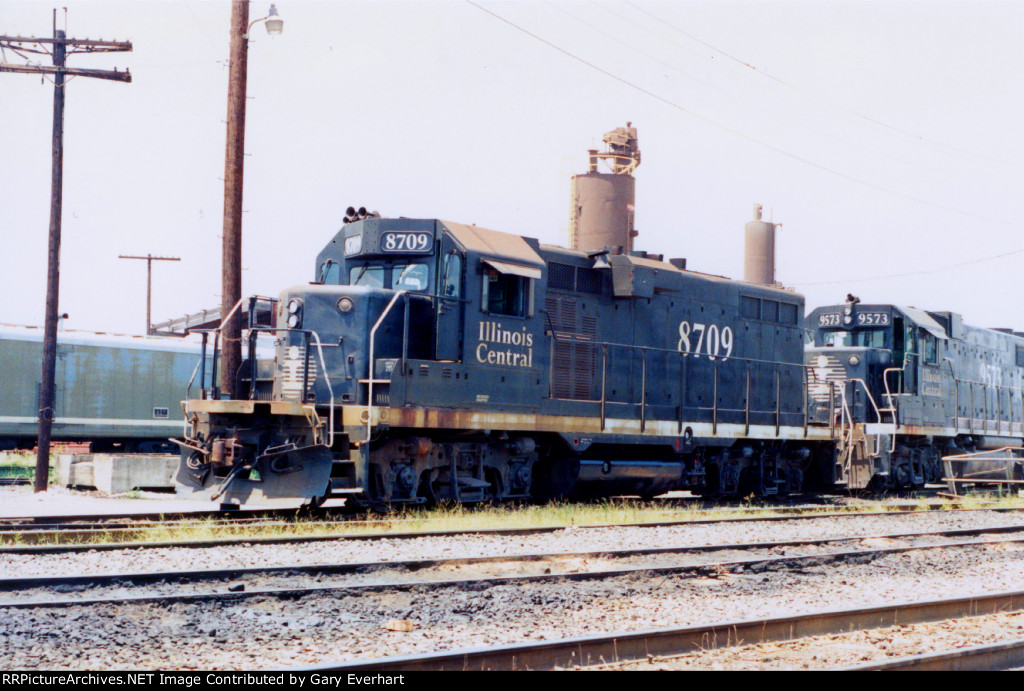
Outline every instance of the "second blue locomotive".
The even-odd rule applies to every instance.
[[[946,475],[979,477],[1020,473],[1020,462],[1008,459],[1009,467],[997,460],[945,466],[942,459],[1021,445],[1024,416],[1024,334],[1007,329],[987,329],[966,325],[959,313],[930,311],[888,304],[863,304],[851,295],[845,303],[816,309],[808,316],[807,325],[813,336],[813,345],[806,350],[811,383],[813,420],[832,423],[839,448],[839,473],[851,488],[912,488],[939,481]]]

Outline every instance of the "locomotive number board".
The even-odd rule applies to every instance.
[[[858,312],[855,317],[854,323],[858,326],[887,326],[891,323],[890,314],[886,312]],[[818,325],[821,327],[837,327],[842,325],[842,318],[840,314],[836,313],[825,313],[818,316]]]
[[[380,234],[380,251],[384,253],[422,253],[432,251],[433,234],[428,232],[404,231],[391,231]]]
[[[861,312],[856,315],[856,322],[858,326],[885,326],[890,324],[890,314],[883,312]]]

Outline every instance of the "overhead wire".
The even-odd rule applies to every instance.
[[[800,123],[823,137],[848,146],[856,147],[859,152],[867,151],[879,156],[932,171],[944,175],[978,181],[979,177],[968,173],[960,166],[953,170],[920,163],[896,154],[891,150],[882,149],[858,143],[824,130],[806,118],[788,113],[781,113],[778,109],[767,106],[765,100],[754,100],[731,92],[714,83],[696,76],[624,40],[622,36],[616,36],[591,23],[549,0],[546,4],[594,31],[599,33],[621,45],[625,46],[666,67],[710,89],[717,91],[763,112],[776,115],[781,114],[792,123]],[[599,8],[620,20],[628,22],[652,35],[679,46],[675,41],[660,34],[652,32],[631,19],[611,10],[603,3],[595,3]]]
[[[661,17],[647,10],[630,0],[626,0],[625,4],[686,37],[716,52],[764,77],[803,94],[827,106],[909,138],[917,143],[921,142],[980,159],[1010,167],[1020,173],[1018,165],[1013,163],[957,147],[916,134],[864,114],[823,97],[814,92],[800,87],[763,70],[723,50],[682,29]]]
[[[881,192],[931,207],[988,222],[1016,228],[1024,227],[1022,223],[1003,220],[940,204],[884,187],[828,167],[787,151],[715,121],[609,71],[536,34],[504,17],[482,6],[473,0],[465,0],[468,4],[571,59],[601,74],[670,107],[726,132],[808,166]],[[1024,247],[995,255],[991,255],[946,266],[856,280],[858,281],[881,280],[936,272],[973,264],[981,263],[1024,253]],[[827,285],[853,281],[827,281],[794,284],[802,286]]]
[[[725,132],[816,169],[878,191],[927,206],[991,223],[1017,228],[1024,228],[1024,223],[1008,221],[952,207],[888,188],[829,167],[746,134],[732,127],[720,123],[614,73],[538,35],[502,16],[482,6],[473,0],[464,0],[470,5],[583,65],[653,99]]]
[[[1024,254],[1024,247],[999,254],[956,263],[928,269],[924,269],[900,273],[853,279],[821,281],[815,282],[794,282],[793,287],[801,287],[869,282],[933,273],[975,264],[982,263],[1020,254]]]

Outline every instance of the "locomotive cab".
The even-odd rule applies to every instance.
[[[312,497],[361,492],[366,488],[390,503],[418,503],[432,499],[481,500],[496,496],[528,497],[536,455],[534,442],[487,431],[469,435],[453,431],[452,442],[408,434],[389,411],[398,408],[413,414],[426,400],[452,409],[467,395],[484,404],[515,405],[537,395],[536,384],[544,356],[538,347],[543,331],[543,316],[534,308],[544,264],[535,250],[536,241],[440,220],[386,219],[372,216],[346,223],[316,259],[315,282],[286,289],[276,303],[275,325],[264,328],[250,323],[250,343],[272,334],[275,347],[271,390],[252,388],[251,402],[230,406],[204,400],[188,402],[196,416],[179,482],[186,490],[230,501],[273,503],[268,486],[287,486],[286,495]],[[278,426],[248,424],[263,407],[255,401],[268,401],[270,416]],[[380,443],[380,430],[394,429],[393,442]]]
[[[950,356],[949,331],[958,324],[959,316],[951,313],[929,313],[914,308],[889,305],[861,305],[852,295],[845,304],[820,308],[809,314],[806,325],[814,340],[804,351],[809,373],[809,393],[814,405],[813,418],[837,426],[846,452],[846,475],[852,486],[915,487],[941,479],[941,444],[933,432],[952,428],[955,404],[949,393],[955,387]]]
[[[805,361],[811,370],[809,386],[817,406],[815,416],[828,415],[827,397],[833,397],[831,414],[841,414],[844,405],[851,422],[871,424],[916,424],[923,413],[919,408],[919,397],[924,396],[938,398],[942,396],[942,368],[948,337],[944,326],[928,313],[912,308],[887,305],[863,305],[848,301],[845,305],[819,308],[808,316],[807,325],[813,340],[805,352]]]

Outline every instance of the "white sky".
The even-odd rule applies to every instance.
[[[1024,94],[1024,2],[477,2],[521,29],[466,2],[278,2],[285,34],[271,39],[259,25],[250,44],[243,235],[243,294],[271,295],[313,278],[315,255],[340,227],[346,206],[365,206],[386,215],[450,219],[565,244],[570,174],[585,171],[587,149],[628,120],[637,127],[643,160],[637,172],[637,248],[688,258],[690,269],[736,277],[742,276],[743,226],[757,202],[780,223],[777,278],[807,295],[808,309],[856,294],[864,300],[962,312],[970,324],[1023,328],[1024,146],[1020,125]],[[145,320],[145,262],[118,259],[118,254],[181,256],[182,262],[154,262],[153,319],[158,321],[219,305],[229,2],[107,2],[64,0],[69,37],[132,40],[133,53],[72,56],[70,66],[101,69],[130,67],[132,84],[78,78],[69,82],[66,108],[61,303],[69,328],[142,333]],[[52,86],[31,75],[0,75],[0,285],[4,294],[0,323],[42,324],[49,214]],[[50,36],[52,3],[4,1],[0,6],[0,35]],[[250,17],[265,16],[269,3],[256,0]]]

